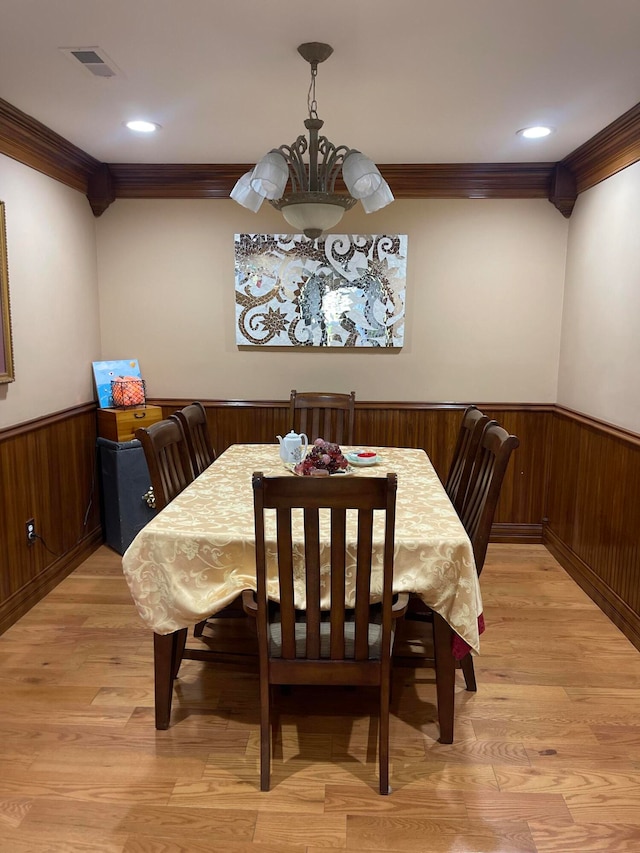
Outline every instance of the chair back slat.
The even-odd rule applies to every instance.
[[[356,575],[355,630],[355,660],[366,660],[369,655],[368,632],[371,593],[370,589],[373,527],[373,510],[368,509],[359,511],[358,520],[358,537]]]
[[[172,414],[171,418],[179,420],[183,428],[194,474],[197,478],[215,459],[216,454],[212,444],[208,426],[206,411],[202,404],[197,401]]]
[[[345,574],[346,562],[346,509],[334,509],[331,513],[331,588],[330,635],[330,656],[332,660],[338,660],[344,658],[345,650],[345,612],[346,578]]]
[[[290,509],[278,507],[276,515],[277,521],[277,548],[279,595],[281,606],[282,658],[292,659],[296,657],[295,626],[294,593],[292,520]]]
[[[519,446],[519,440],[515,435],[511,435],[494,421],[490,421],[484,427],[477,450],[463,504],[460,510],[460,518],[472,543],[477,572],[481,573],[483,567],[495,512],[505,474],[512,451]]]
[[[298,432],[305,433],[311,442],[318,438],[322,438],[329,442],[354,444],[355,402],[355,393],[298,392],[294,389],[291,393],[289,415],[291,427]]]
[[[167,419],[147,427],[138,429],[135,434],[137,439],[141,442],[144,452],[154,493],[156,508],[162,509],[193,480],[193,472],[183,429],[179,421],[172,419]]]
[[[308,509],[304,508],[305,543],[304,547],[305,557],[306,616],[306,657],[312,659],[320,659],[320,620],[321,616],[320,597],[320,542],[319,511],[316,507]]]

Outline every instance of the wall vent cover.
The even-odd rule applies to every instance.
[[[81,66],[94,76],[105,78],[110,78],[116,76],[122,76],[116,65],[110,59],[103,50],[98,47],[93,46],[89,47],[70,47],[60,48],[60,51],[66,55],[73,63]]]

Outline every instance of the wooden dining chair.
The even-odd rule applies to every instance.
[[[476,570],[479,576],[483,569],[493,521],[504,478],[511,454],[519,445],[518,437],[510,434],[493,420],[484,425],[476,452],[470,477],[464,500],[459,512],[460,519],[469,537],[473,550]],[[467,690],[476,692],[477,688],[472,655],[469,653],[459,661],[464,675]],[[412,610],[407,615],[408,620],[428,621],[433,622],[433,613],[422,601],[416,606],[416,598],[411,599]]]
[[[395,516],[397,480],[395,473],[379,478],[267,478],[258,472],[253,474],[256,553],[257,592],[246,590],[242,599],[247,612],[256,618],[260,672],[260,790],[270,790],[270,689],[272,685],[313,684],[375,686],[379,692],[379,736],[380,794],[389,793],[389,710],[391,653],[395,622],[404,613],[409,597],[401,593],[393,603],[392,589]],[[348,573],[346,521],[348,510],[357,512],[357,542],[350,543],[358,555],[355,570],[355,601],[345,604],[345,590]],[[374,510],[384,513],[384,545],[381,578],[372,571]],[[305,610],[295,610],[297,568],[293,554],[304,553]],[[304,544],[293,542],[292,511],[303,509]],[[265,510],[276,510],[276,544],[265,541]],[[320,512],[328,509],[330,521],[330,542],[321,554]],[[330,610],[321,611],[322,588],[330,591]],[[382,590],[381,605],[371,607],[373,589]],[[276,582],[278,606],[268,600],[267,585],[272,596]],[[276,567],[266,565],[273,551]]]
[[[464,412],[445,485],[445,489],[455,509],[459,512],[464,498],[471,474],[473,464],[484,426],[489,422],[489,418],[480,411],[476,406],[471,405]]]
[[[511,435],[494,421],[490,421],[484,428],[476,455],[468,487],[460,513],[460,517],[472,544],[476,569],[479,577],[483,569],[494,516],[511,453],[519,446],[519,440],[515,435]],[[467,690],[477,691],[473,658],[469,652],[460,662],[464,674]]]
[[[137,429],[135,436],[142,444],[149,471],[155,502],[155,508],[161,510],[195,478],[183,428],[179,420],[165,419],[149,426]]]
[[[354,444],[355,402],[355,393],[303,392],[299,392],[293,389],[290,398],[289,423],[296,432],[305,433],[311,443],[319,437],[331,442]]]
[[[135,436],[141,442],[149,471],[156,509],[162,510],[194,479],[193,470],[182,425],[178,419],[169,418],[137,430]],[[183,659],[192,656],[186,648],[187,628],[165,636],[154,634],[154,653],[156,728],[165,729],[169,726],[173,685]]]
[[[202,404],[196,401],[175,412],[170,418],[179,420],[184,432],[194,474],[197,478],[216,459],[216,454],[213,447],[208,425],[206,411]]]

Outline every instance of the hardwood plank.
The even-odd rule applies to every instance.
[[[448,853],[452,850],[472,850],[476,853],[487,853],[498,850],[516,850],[520,853],[535,853],[536,849],[526,823],[506,821],[500,824],[492,824],[471,820],[433,820],[399,816],[370,817],[355,815],[348,818],[347,827],[347,848],[361,852],[368,851],[379,851],[403,853],[424,853],[426,848],[431,853]],[[316,848],[310,847],[308,853]]]
[[[127,837],[124,833],[98,832],[94,829],[67,827],[58,828],[34,825],[30,827],[4,828],[0,837],[0,853],[68,853],[72,851],[79,853],[123,853]]]
[[[559,822],[555,821],[530,821],[529,826],[532,837],[535,842],[537,853],[555,853],[561,849],[564,853],[612,853],[635,853],[640,847],[640,826],[611,823],[586,823],[576,824],[570,821]]]
[[[58,828],[62,826],[82,827],[101,832],[116,832],[130,834],[141,834],[163,838],[181,837],[185,832],[196,835],[216,835],[218,839],[241,840],[252,840],[256,819],[256,812],[248,810],[208,810],[196,808],[131,804],[118,805],[75,801],[73,810],[65,811],[56,800],[42,798],[35,801],[20,826],[30,827],[34,824],[44,824]]]
[[[480,793],[464,794],[464,801],[470,819],[489,821],[520,820],[524,819],[529,820],[544,818],[565,819],[571,818],[566,803],[561,794],[535,793]]]
[[[255,829],[254,841],[264,843],[279,845],[286,851],[288,847],[304,844],[318,846],[324,848],[345,848],[346,830],[346,817],[341,815],[318,815],[313,813],[267,812],[263,811],[258,813]]]

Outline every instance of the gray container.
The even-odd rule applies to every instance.
[[[106,544],[122,555],[136,535],[155,515],[158,511],[149,507],[143,497],[151,485],[147,464],[141,443],[137,440],[126,442],[116,442],[98,437],[99,467],[101,482],[103,523],[105,532]]]

